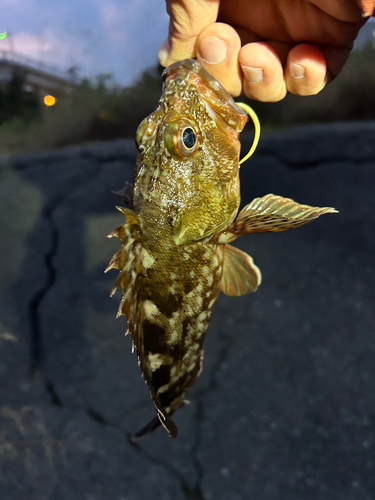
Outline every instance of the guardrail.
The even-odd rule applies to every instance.
[[[77,83],[76,80],[72,79],[67,73],[53,66],[47,65],[46,64],[23,55],[17,52],[9,50],[2,50],[0,53],[0,62],[5,61],[12,63],[21,65],[27,68],[41,71],[47,73],[56,78],[71,82],[72,84]]]

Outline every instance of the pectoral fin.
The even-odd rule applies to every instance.
[[[224,258],[224,265],[221,289],[227,296],[239,296],[256,291],[261,282],[261,273],[258,267],[254,263],[252,258],[244,252],[228,244],[225,245]]]
[[[218,243],[225,243],[233,241],[238,237],[244,234],[264,232],[276,232],[283,231],[302,226],[316,219],[322,215],[328,213],[337,213],[336,209],[329,207],[313,207],[297,203],[290,199],[279,196],[269,194],[261,198],[256,198],[240,212],[235,222],[230,225],[227,230],[218,237]]]

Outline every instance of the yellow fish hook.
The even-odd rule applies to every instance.
[[[252,120],[254,124],[255,130],[255,134],[254,138],[253,143],[249,151],[244,158],[243,158],[239,161],[239,165],[240,165],[252,156],[258,144],[260,136],[260,130],[261,130],[259,118],[255,112],[251,107],[244,103],[238,102],[235,103],[240,107],[245,110],[245,112],[249,115]]]

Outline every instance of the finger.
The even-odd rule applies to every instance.
[[[325,86],[329,79],[327,71],[327,64],[325,58],[322,53],[317,47],[307,44],[301,44],[295,46],[289,53],[285,69],[285,79],[288,91],[294,94],[302,96],[314,95],[320,92]]]
[[[267,43],[264,42],[248,43],[240,50],[239,57],[239,61],[243,75],[243,91],[249,98],[265,102],[276,102],[284,98],[287,92],[284,78],[284,74],[282,64],[276,50]]]
[[[235,30],[230,26],[223,23],[215,23],[207,27],[198,37],[196,46],[197,54],[197,59],[224,87],[231,95],[236,96],[240,94],[242,89],[241,78],[241,74],[238,61],[238,57],[241,46],[240,38]]]
[[[326,62],[328,76],[328,80],[333,79],[338,75],[346,62],[350,54],[352,46],[348,46],[337,47],[333,46],[319,46],[318,48],[322,53]]]
[[[198,35],[208,26],[216,21],[217,18],[220,0],[167,0],[167,11],[170,17],[169,30],[168,38],[163,43],[159,51],[159,58],[160,62],[163,66],[167,66],[173,63],[187,58],[191,58],[195,57],[195,46]]]

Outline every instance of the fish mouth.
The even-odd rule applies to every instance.
[[[164,70],[163,75],[165,86],[170,78],[179,78],[188,80],[194,82],[206,103],[208,110],[212,111],[218,115],[232,128],[238,133],[242,131],[248,119],[246,112],[236,104],[233,98],[221,84],[196,60],[191,59],[187,59],[174,63]]]

